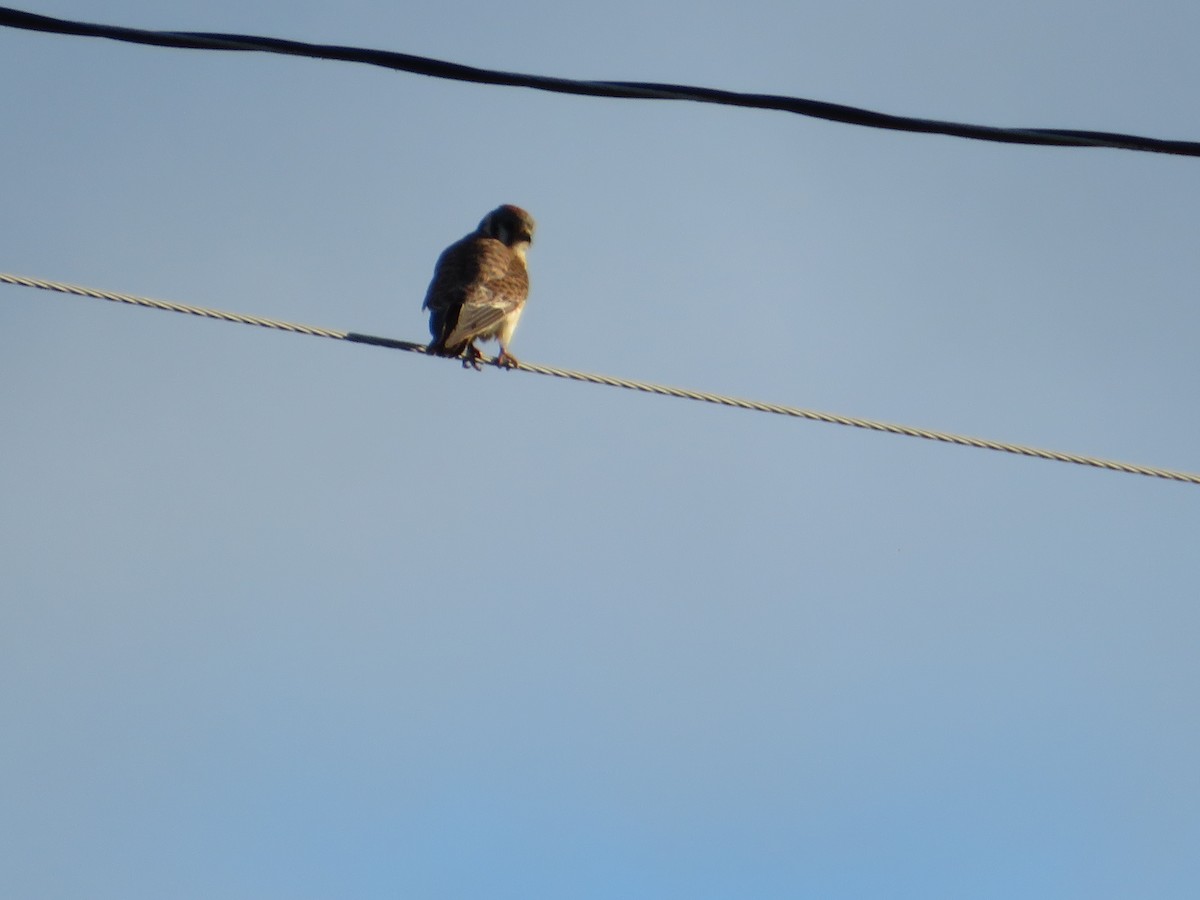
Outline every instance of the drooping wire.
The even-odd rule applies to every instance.
[[[428,76],[483,84],[524,87],[551,92],[613,98],[690,101],[786,112],[843,123],[908,132],[939,134],[993,142],[1065,147],[1102,147],[1200,157],[1200,142],[1151,138],[1113,132],[1043,128],[1006,128],[900,116],[845,105],[788,96],[739,92],[675,84],[643,82],[580,80],[490,70],[410,54],[238,34],[158,31],[67,20],[0,7],[0,26],[60,34],[101,37],[121,41],[169,47],[232,51],[257,51],[366,64]]]
[[[645,382],[522,362],[515,366],[518,370],[565,379],[714,404],[972,447],[1200,485],[1200,474],[1164,469],[901,425],[783,405],[750,400]],[[420,343],[306,325],[137,296],[99,290],[0,272],[0,282],[138,306],[182,313],[224,321],[425,354],[426,346]],[[483,362],[496,361],[484,356]]]

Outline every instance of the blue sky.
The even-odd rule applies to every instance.
[[[0,285],[0,497],[0,892],[13,897],[1194,897],[1200,885],[1198,501],[1195,487],[492,370]],[[1196,392],[1198,161],[1117,151],[1026,148],[874,131],[767,112],[570,97],[444,82],[341,63],[155,48],[0,30],[0,90],[6,112],[0,270],[336,328],[424,340],[421,300],[438,253],[500,202],[520,203],[539,220],[530,300],[512,349],[532,361],[1198,472]],[[29,11],[148,28],[234,31],[403,51],[483,66],[570,77],[668,81],[804,96],[903,114],[1002,125],[1115,130],[1193,141],[1199,7],[1186,3],[516,3],[40,2]]]

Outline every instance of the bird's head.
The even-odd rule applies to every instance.
[[[531,244],[536,226],[535,221],[529,213],[515,205],[503,205],[489,213],[481,222],[478,230],[480,234],[493,238],[514,249],[521,245],[527,246]]]

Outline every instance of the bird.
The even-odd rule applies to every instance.
[[[509,346],[526,302],[529,290],[526,254],[532,242],[536,224],[529,212],[507,203],[491,211],[481,221],[477,229],[446,248],[439,257],[421,309],[429,309],[431,339],[426,352],[440,356],[463,358],[463,367],[471,366],[479,371],[482,355],[475,340],[497,339],[501,348],[495,365],[506,368],[518,367],[520,363],[509,351]]]

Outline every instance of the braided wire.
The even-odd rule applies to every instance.
[[[750,400],[704,392],[532,364],[521,363],[520,368],[540,374],[732,407],[942,442],[1010,453],[1030,457],[1089,466],[1109,470],[1200,484],[1200,474],[1181,472],[961,435],[783,405]]]
[[[147,308],[160,309],[242,324],[246,324],[320,337],[343,339],[347,336],[345,332],[266,318],[176,303],[149,298],[104,291],[73,285],[31,278],[0,272],[0,282],[127,304]]]
[[[603,375],[523,362],[515,366],[518,370],[559,378],[773,414],[1043,459],[1200,485],[1200,474],[1196,474],[1044,449],[891,423],[836,414]],[[426,347],[419,343],[325,328],[130,295],[98,290],[0,272],[0,282],[50,291],[193,315],[225,321],[412,352],[426,353]],[[482,362],[494,363],[496,359],[484,356]]]

